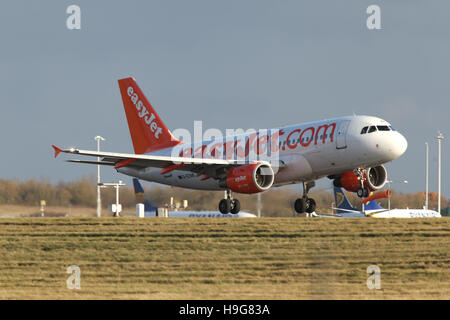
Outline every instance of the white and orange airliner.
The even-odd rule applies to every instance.
[[[350,116],[245,133],[202,141],[182,142],[175,138],[162,121],[133,78],[126,78],[118,80],[135,154],[119,153],[82,150],[74,148],[61,149],[53,145],[56,158],[60,152],[85,156],[100,157],[101,161],[79,160],[66,160],[70,162],[107,165],[112,166],[120,173],[148,181],[185,188],[205,190],[225,190],[224,197],[219,203],[219,211],[224,214],[229,213],[238,213],[240,209],[240,202],[232,196],[232,192],[250,194],[262,192],[274,187],[290,184],[303,184],[303,196],[295,201],[294,208],[297,213],[313,212],[316,206],[314,200],[308,197],[308,192],[315,184],[315,180],[325,177],[332,179],[334,185],[356,193],[361,197],[367,197],[369,192],[383,188],[387,179],[387,174],[384,164],[400,157],[407,148],[407,142],[404,136],[397,131],[385,120],[371,116]]]

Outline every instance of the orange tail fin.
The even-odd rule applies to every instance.
[[[134,79],[130,77],[118,80],[129,128],[134,148],[135,154],[141,154],[165,148],[171,147],[181,142],[173,137],[171,133],[166,127],[141,90]]]

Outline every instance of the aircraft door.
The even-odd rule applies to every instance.
[[[346,135],[350,120],[342,120],[338,125],[338,127],[336,137],[336,148],[339,149],[343,149],[347,147],[346,139]]]

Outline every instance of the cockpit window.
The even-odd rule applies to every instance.
[[[367,132],[368,128],[368,126],[367,126],[363,128],[362,127],[361,134],[365,134]]]
[[[371,133],[377,131],[377,130],[376,126],[371,126],[368,131],[368,133]]]
[[[377,126],[379,132],[380,131],[390,131],[390,128],[389,127],[385,125],[380,125],[382,126]]]

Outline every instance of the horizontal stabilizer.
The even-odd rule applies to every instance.
[[[54,154],[55,159],[60,153],[62,150],[54,145],[52,145],[53,148],[55,153]]]
[[[103,161],[96,161],[80,160],[75,159],[71,160],[66,160],[66,162],[78,163],[89,164],[105,165],[114,166],[115,164],[111,162]]]

